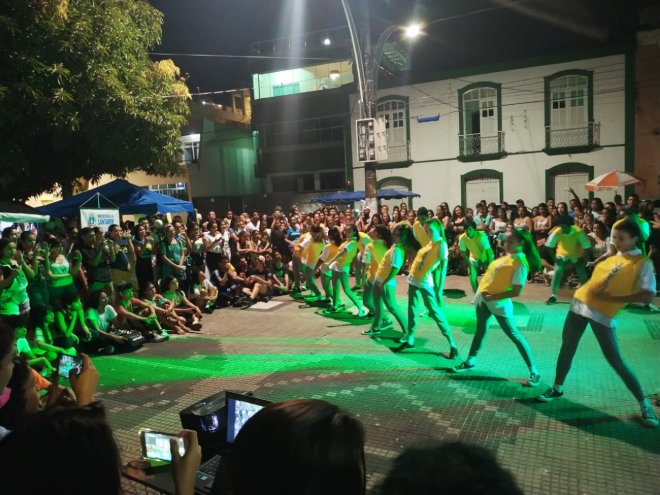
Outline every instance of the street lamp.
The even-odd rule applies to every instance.
[[[419,36],[423,32],[420,24],[412,24],[406,27],[395,25],[386,28],[378,39],[375,48],[371,50],[369,33],[365,32],[365,51],[362,51],[359,38],[352,14],[347,0],[341,0],[342,5],[348,24],[356,67],[360,100],[360,118],[371,118],[375,116],[376,94],[377,90],[380,65],[385,45],[391,35],[397,31],[403,31],[406,38],[413,39]],[[377,188],[376,161],[365,161],[365,206],[373,212],[377,211],[377,198],[376,194]],[[367,3],[362,0],[363,15],[366,15]]]

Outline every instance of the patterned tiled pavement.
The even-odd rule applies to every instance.
[[[446,342],[428,317],[421,320],[416,348],[402,353],[391,352],[399,331],[390,331],[373,340],[359,334],[368,323],[345,314],[330,318],[287,298],[278,298],[266,308],[220,310],[205,318],[202,335],[174,338],[167,343],[149,345],[132,354],[94,358],[101,373],[100,399],[104,400],[125,461],[139,456],[138,429],[142,426],[169,432],[180,429],[178,412],[184,407],[221,390],[251,390],[258,396],[273,400],[301,397],[324,398],[356,414],[367,429],[367,464],[370,488],[380,481],[394,458],[407,447],[437,440],[462,440],[492,449],[506,468],[512,470],[526,494],[660,494],[660,429],[648,430],[638,422],[638,405],[603,358],[592,333],[586,332],[566,384],[565,398],[541,406],[531,399],[551,383],[570,292],[560,293],[563,303],[550,307],[544,305],[549,288],[531,283],[516,305],[517,322],[530,344],[542,374],[542,384],[536,390],[522,386],[528,371],[515,348],[493,321],[476,370],[456,376],[443,370],[453,364],[440,354],[448,350]],[[624,354],[649,394],[660,388],[660,316],[638,309],[625,309],[620,316],[618,334]],[[458,291],[447,301],[446,313],[464,357],[474,332],[474,307],[468,303],[471,298]],[[447,288],[468,289],[466,278],[449,276]],[[405,309],[405,279],[399,278],[399,304]],[[127,483],[128,492],[145,493],[144,487]]]

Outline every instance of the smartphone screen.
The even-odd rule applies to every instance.
[[[175,435],[147,430],[143,430],[140,432],[143,455],[144,458],[171,462],[172,459],[170,449],[170,438],[174,438],[177,442],[179,450],[179,455],[183,456],[185,453],[184,439]]]
[[[82,370],[82,359],[79,357],[65,355],[61,355],[59,359],[58,372],[61,377],[69,378],[70,370],[76,370],[76,374],[80,374]]]

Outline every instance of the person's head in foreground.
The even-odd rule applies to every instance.
[[[227,495],[363,495],[365,490],[364,429],[359,421],[336,406],[322,400],[303,399],[286,401],[269,405],[253,416],[243,427],[237,437],[221,478],[225,482],[216,484],[213,493]]]
[[[121,493],[119,455],[110,427],[106,421],[103,408],[97,402],[87,406],[54,407],[34,416],[0,442],[0,477],[3,481],[2,493],[9,495],[20,494],[25,495],[51,493],[65,493],[72,495],[92,493],[100,495],[117,495]],[[35,452],[42,458],[36,477],[34,469]]]
[[[522,495],[522,490],[518,487],[512,474],[499,465],[494,455],[488,449],[459,442],[453,442],[433,446],[409,448],[395,460],[391,469],[377,491],[378,495]]]

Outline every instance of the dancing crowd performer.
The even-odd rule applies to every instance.
[[[555,261],[555,268],[552,283],[552,294],[545,303],[549,305],[557,303],[557,293],[561,285],[565,269],[572,264],[581,284],[585,283],[589,277],[586,270],[586,251],[591,248],[591,243],[589,239],[582,229],[573,225],[572,219],[567,215],[562,215],[559,219],[559,226],[555,228],[551,231],[546,244],[546,248],[556,248]]]
[[[321,254],[325,246],[324,240],[325,236],[322,226],[314,225],[310,229],[309,235],[301,244],[302,251],[301,258],[301,263],[306,283],[307,289],[311,290],[312,294],[304,299],[305,302],[312,303],[317,302],[323,298],[321,292],[316,284],[315,277],[315,269]]]
[[[525,338],[521,335],[514,322],[512,297],[519,297],[526,282],[529,270],[538,271],[541,266],[541,260],[530,232],[514,229],[507,237],[505,243],[506,255],[494,261],[489,267],[482,279],[475,298],[476,310],[476,331],[470,349],[467,360],[452,369],[453,372],[462,372],[474,368],[488,328],[488,322],[493,314],[507,336],[513,341],[529,369],[530,377],[527,382],[527,386],[537,386],[540,381],[540,375],[534,361],[531,350]]]
[[[392,234],[387,226],[381,225],[377,225],[369,231],[371,242],[366,246],[363,258],[367,263],[365,271],[366,275],[364,283],[363,300],[363,306],[369,310],[369,315],[372,316],[376,313],[373,289],[378,268],[386,252],[392,245]],[[389,320],[384,320],[383,324],[387,322]]]
[[[478,273],[480,267],[487,268],[492,262],[495,257],[487,236],[484,232],[477,230],[476,225],[472,222],[465,223],[465,232],[459,238],[459,248],[464,258],[469,271],[469,277],[474,295],[477,293],[478,285],[477,281]]]
[[[349,274],[351,265],[356,256],[358,249],[358,231],[355,225],[350,224],[344,231],[344,241],[340,247],[338,252],[334,257],[327,261],[332,271],[332,281],[333,299],[332,306],[324,311],[327,313],[334,313],[339,311],[346,306],[341,303],[340,294],[341,296],[340,287],[358,309],[356,316],[363,317],[367,314],[359,299],[351,289],[349,279]]]
[[[438,267],[441,260],[447,260],[448,251],[447,243],[444,238],[442,225],[438,219],[432,219],[427,224],[427,232],[431,240],[427,245],[422,247],[417,253],[412,264],[408,278],[408,326],[406,335],[401,339],[401,346],[398,350],[403,350],[413,348],[415,343],[415,336],[417,324],[419,300],[421,296],[430,317],[435,321],[438,327],[449,343],[450,347],[449,358],[453,359],[459,354],[452,335],[452,331],[443,313],[439,308],[437,299],[433,289],[435,282],[430,274]]]
[[[424,207],[419,207],[412,223],[412,230],[414,237],[418,244],[422,247],[426,246],[431,240],[426,229],[426,225],[430,218],[428,209]],[[443,306],[444,302],[443,296],[444,284],[446,277],[448,263],[446,258],[441,260],[432,272],[432,276],[434,283],[434,292],[439,306]],[[446,240],[446,236],[441,222],[442,237]],[[425,315],[424,311],[421,315]]]
[[[580,340],[587,326],[590,325],[608,362],[617,373],[640,404],[642,423],[648,427],[658,427],[658,419],[648,399],[644,395],[638,379],[623,360],[618,346],[615,329],[615,315],[628,303],[637,302],[648,303],[652,301],[656,291],[656,283],[652,263],[637,246],[642,235],[639,225],[633,219],[617,224],[613,231],[612,240],[617,250],[617,254],[596,265],[590,280],[576,291],[563,328],[562,343],[556,366],[556,375],[553,387],[537,397],[540,402],[548,402],[564,395],[563,387]]]
[[[303,287],[304,282],[302,280],[304,276],[301,258],[303,254],[304,246],[307,240],[312,235],[308,232],[303,232],[297,240],[292,243],[292,251],[291,268],[293,273],[294,283],[291,291],[292,295],[299,295],[304,290]]]
[[[355,277],[356,283],[352,290],[361,290],[364,282],[366,272],[364,264],[365,265],[369,263],[363,263],[362,258],[364,255],[367,245],[370,244],[371,240],[370,236],[365,231],[358,230],[358,237],[357,241],[358,251],[355,260],[356,260],[355,267]]]
[[[327,236],[328,240],[317,262],[317,266],[316,270],[320,275],[326,298],[319,301],[321,305],[326,302],[332,304],[333,299],[332,278],[332,272],[329,261],[335,258],[338,254],[342,244],[342,238],[339,230],[335,227],[328,229]]]
[[[415,240],[411,228],[406,222],[397,226],[394,231],[393,238],[384,238],[385,245],[389,246],[378,266],[374,281],[373,294],[374,316],[370,328],[362,332],[365,335],[376,335],[384,329],[382,314],[384,307],[394,316],[401,328],[403,337],[401,342],[404,342],[407,334],[407,322],[403,313],[396,303],[396,276],[404,264],[406,247],[412,244]]]

